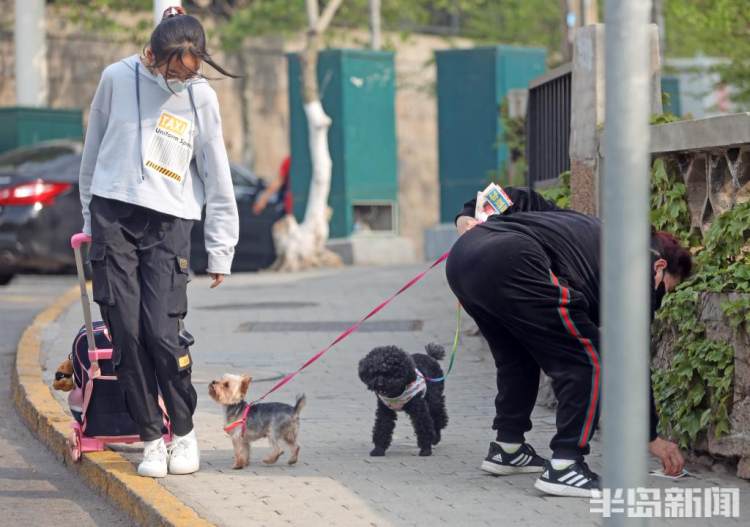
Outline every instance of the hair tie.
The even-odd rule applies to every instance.
[[[180,6],[170,6],[163,12],[162,21],[176,16],[185,15],[186,13],[184,8]]]

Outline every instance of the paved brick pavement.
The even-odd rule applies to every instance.
[[[203,449],[203,469],[195,475],[165,478],[162,484],[208,519],[225,526],[266,525],[380,525],[599,525],[600,519],[590,513],[587,500],[543,497],[533,487],[533,475],[494,478],[477,469],[494,434],[489,429],[494,413],[494,365],[480,338],[463,336],[456,366],[446,385],[450,423],[432,457],[418,458],[415,438],[407,419],[399,419],[392,446],[384,458],[368,458],[375,403],[355,374],[358,360],[375,345],[396,344],[414,353],[433,340],[448,347],[453,335],[455,304],[440,267],[378,315],[376,320],[423,320],[422,330],[358,333],[349,338],[270,399],[292,403],[296,392],[306,392],[309,402],[302,415],[300,465],[288,467],[283,456],[276,466],[264,466],[260,461],[269,448],[265,442],[255,443],[250,467],[242,471],[231,470],[232,449],[222,429],[221,409],[206,394],[208,381],[225,372],[249,372],[255,379],[250,396],[256,396],[271,386],[272,379],[299,366],[308,357],[336,336],[331,331],[281,332],[275,323],[354,321],[420,270],[420,266],[384,268],[354,268],[289,275],[265,274],[231,276],[218,290],[209,290],[207,278],[196,278],[190,286],[191,311],[186,324],[198,339],[192,351],[195,362],[194,377],[200,397],[195,426]],[[76,306],[45,335],[52,369],[66,349],[80,318]],[[749,514],[750,485],[730,476],[697,470],[700,477],[675,484],[681,487],[740,486],[744,513]],[[539,406],[534,413],[534,429],[528,438],[544,456],[554,428],[554,415]],[[679,520],[679,525],[740,525],[741,520]],[[593,469],[601,469],[601,444],[595,441],[590,461]],[[674,486],[653,478],[648,483],[658,487]],[[678,525],[678,521],[662,521],[658,525]],[[139,456],[133,451],[129,456],[135,463]],[[464,316],[465,329],[473,324]]]

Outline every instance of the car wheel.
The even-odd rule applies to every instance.
[[[9,284],[12,279],[13,279],[14,275],[13,273],[0,273],[0,285],[5,285]]]

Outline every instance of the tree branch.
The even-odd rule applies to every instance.
[[[306,5],[308,20],[308,27],[312,30],[317,26],[319,18],[319,13],[318,0],[306,0]]]
[[[318,34],[322,34],[326,30],[333,18],[336,12],[343,2],[343,0],[329,0],[323,12],[314,29]]]

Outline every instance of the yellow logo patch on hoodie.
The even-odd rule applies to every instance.
[[[186,175],[192,155],[193,146],[191,121],[163,110],[158,120],[152,135],[144,164],[149,168],[177,183],[181,183]]]

